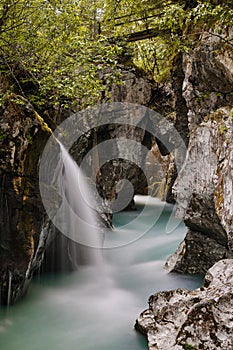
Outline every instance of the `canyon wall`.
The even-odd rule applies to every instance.
[[[165,267],[167,271],[194,274],[206,274],[203,286],[197,290],[191,291],[180,289],[156,293],[149,298],[148,302],[149,306],[138,318],[135,325],[136,329],[147,336],[149,350],[197,349],[216,350],[233,348],[232,328],[233,316],[232,296],[233,230],[233,91],[233,54],[231,45],[226,45],[222,50],[222,41],[228,41],[232,33],[222,33],[222,37],[213,32],[201,34],[199,45],[188,54],[183,55],[182,66],[183,73],[182,90],[182,95],[188,122],[189,132],[189,140],[185,162],[173,184],[173,194],[177,203],[177,215],[184,219],[187,229],[187,235],[175,253],[168,258]]]
[[[183,61],[184,78],[183,83],[183,94],[188,110],[187,114],[189,123],[190,137],[186,159],[184,165],[172,189],[178,204],[177,214],[183,218],[189,230],[185,239],[181,244],[176,254],[168,260],[167,265],[169,270],[188,273],[205,273],[217,260],[232,257],[233,223],[233,109],[233,54],[230,46],[226,46],[224,50],[219,50],[221,39],[213,34],[207,33],[202,36],[200,45],[190,54],[184,56]]]
[[[178,205],[177,214],[183,216],[189,232],[174,256],[169,258],[167,265],[168,270],[189,273],[204,273],[218,260],[232,257],[233,242],[232,213],[232,156],[232,115],[233,97],[232,86],[233,78],[232,51],[229,45],[220,51],[221,40],[217,35],[203,34],[199,45],[191,53],[177,56],[172,72],[171,85],[161,87],[148,79],[139,71],[133,67],[118,66],[124,84],[111,86],[110,91],[114,102],[137,103],[154,109],[172,121],[183,141],[184,147],[180,153],[175,151],[175,143],[172,139],[171,130],[161,127],[165,143],[152,135],[160,119],[159,115],[154,119],[143,114],[137,121],[134,127],[109,124],[92,130],[90,135],[85,135],[73,145],[70,151],[78,163],[82,162],[83,157],[93,146],[107,139],[115,140],[116,154],[129,154],[130,148],[120,149],[117,140],[128,136],[144,147],[131,155],[133,162],[112,159],[102,167],[97,182],[99,192],[103,198],[114,199],[119,195],[116,190],[116,184],[124,178],[130,179],[133,186],[133,193],[154,194],[161,192],[163,197],[172,203],[176,199]],[[0,139],[1,145],[1,234],[0,238],[1,296],[1,303],[12,303],[23,293],[34,270],[39,267],[44,256],[48,231],[51,240],[58,235],[50,225],[41,202],[38,184],[38,171],[39,159],[49,135],[29,104],[17,96],[10,97],[1,107]],[[65,111],[64,115],[48,121],[52,129],[70,114]],[[53,253],[48,249],[44,259],[50,264]],[[141,171],[148,166],[149,183]],[[111,217],[103,216],[106,225],[111,223]],[[134,209],[133,199],[128,205],[128,209]],[[127,188],[123,186],[120,190],[124,195]],[[185,147],[188,153],[184,163]],[[140,165],[135,167],[134,161]],[[177,179],[177,171],[181,168]]]
[[[1,304],[14,303],[26,290],[33,272],[39,265],[41,261],[45,243],[43,232],[43,228],[45,216],[43,206],[40,197],[38,179],[38,160],[47,138],[47,133],[41,126],[30,105],[17,96],[12,95],[10,99],[5,99],[1,109],[0,138],[1,149],[0,172],[1,176],[0,211],[0,276]]]

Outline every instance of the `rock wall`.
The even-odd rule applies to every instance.
[[[32,275],[32,273],[38,266],[42,258],[42,253],[45,242],[45,236],[41,233],[44,222],[44,212],[40,197],[38,183],[38,163],[39,155],[44,146],[48,134],[42,129],[30,105],[25,103],[19,96],[12,95],[9,99],[5,99],[3,106],[0,112],[0,147],[1,151],[0,164],[0,179],[1,183],[0,202],[0,276],[1,304],[14,303],[25,291]]]
[[[233,100],[232,90],[233,78],[233,58],[232,45],[225,44],[232,36],[232,30],[229,29],[219,35],[216,28],[216,31],[205,32],[199,37],[200,45],[191,52],[183,57],[183,67],[185,74],[183,82],[183,95],[185,99],[188,110],[189,125],[190,131],[191,131],[213,112],[222,107],[227,106],[232,106]]]
[[[118,208],[112,207],[113,212],[120,209],[130,210],[135,209],[133,198],[134,194],[141,193],[148,194],[148,187],[150,187],[143,172],[146,167],[146,157],[154,142],[154,138],[147,130],[152,128],[153,121],[144,113],[136,114],[132,116],[126,111],[128,124],[119,125],[112,123],[112,119],[106,120],[107,124],[92,128],[91,132],[83,136],[75,143],[71,149],[71,153],[75,160],[84,167],[85,172],[97,186],[98,191],[102,199],[118,203],[123,202]],[[140,106],[149,106],[154,96],[154,87],[152,82],[133,66],[125,67],[119,64],[118,68],[122,78],[122,84],[116,84],[110,87],[111,101],[129,104],[136,104]],[[111,145],[102,151],[100,145],[98,150],[83,162],[85,154],[99,144],[103,144],[106,140],[111,140]],[[105,83],[108,83],[107,78],[109,73],[106,71],[102,78]],[[98,169],[96,178],[93,178],[93,167]],[[89,123],[95,125],[95,123],[90,116]],[[158,164],[154,166],[154,172],[157,173]],[[123,199],[133,199],[128,202]],[[127,140],[135,141],[130,144]],[[135,147],[136,143],[142,147]],[[124,113],[122,104],[122,112]],[[150,167],[153,168],[153,163]],[[130,182],[123,182],[127,180]]]
[[[173,194],[177,202],[177,215],[183,218],[188,229],[187,235],[175,253],[168,258],[165,267],[168,271],[193,274],[206,274],[205,281],[203,287],[194,291],[181,289],[156,293],[149,298],[149,308],[140,315],[136,322],[135,328],[147,336],[149,349],[154,350],[204,349],[209,350],[232,349],[233,345],[232,329],[233,321],[232,287],[233,249],[233,110],[233,55],[232,46],[225,44],[233,33],[228,31],[219,35],[215,32],[201,34],[199,46],[188,54],[183,56],[182,65],[178,78],[173,79],[173,89],[176,95],[176,104],[183,104],[185,110],[181,113],[183,122],[186,113],[189,131],[189,141],[185,161],[173,185]],[[182,90],[174,89],[174,82],[182,85]]]
[[[232,230],[233,226],[232,217],[233,199],[232,190],[233,186],[232,165],[232,147],[233,127],[232,118],[230,115],[230,108],[222,108],[209,117],[221,119],[201,123],[200,125],[191,136],[187,157],[184,166],[179,175],[174,186],[174,190],[178,204],[178,211],[180,215],[184,217],[184,221],[189,229],[188,233],[184,241],[179,248],[177,253],[168,260],[166,266],[171,270],[190,273],[205,273],[216,261],[233,256],[232,251]]]
[[[69,239],[62,235],[50,222],[42,203],[39,187],[39,163],[42,152],[50,134],[47,126],[25,99],[18,95],[5,95],[0,112],[0,184],[1,188],[0,197],[0,305],[13,304],[26,293],[33,273],[39,269],[43,272],[52,271],[69,271],[74,269],[73,257],[71,253],[75,246],[75,254],[79,250],[79,261],[84,261],[82,250]]]
[[[110,90],[111,98],[112,102],[120,102],[133,103],[145,106],[149,106],[150,102],[153,97],[153,82],[151,81],[135,67],[131,66],[127,67],[123,65],[118,65],[118,70],[122,80],[123,84],[115,84],[111,86]]]
[[[233,120],[232,116],[233,98],[233,80],[232,49],[228,46],[220,51],[220,40],[217,36],[205,33],[201,39],[201,44],[191,54],[184,56],[183,67],[185,74],[183,84],[183,93],[188,109],[187,113],[189,122],[190,138],[186,159],[183,167],[172,189],[178,204],[177,214],[183,218],[189,230],[186,237],[175,254],[169,258],[166,266],[169,271],[174,271],[192,273],[205,273],[217,260],[232,257],[233,223],[233,169],[232,165],[233,153]]]

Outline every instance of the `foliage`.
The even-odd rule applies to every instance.
[[[229,114],[230,117],[233,123],[233,110],[232,108]]]
[[[0,130],[0,141],[3,141],[7,138],[7,134],[3,132]]]
[[[183,347],[184,349],[185,350],[196,350],[196,347],[191,345],[187,343],[185,343]]]
[[[233,23],[233,16],[232,1],[217,1],[213,0],[207,1],[190,0],[176,1],[156,1],[148,0],[138,1],[122,0],[118,1],[112,0],[108,0],[108,10],[105,14],[105,20],[104,25],[107,25],[107,32],[111,28],[115,35],[129,35],[133,32],[145,31],[152,28],[155,34],[153,38],[143,40],[130,44],[130,48],[134,53],[134,63],[146,71],[159,82],[165,80],[172,66],[173,59],[178,52],[188,52],[194,48],[198,44],[201,34],[205,31],[209,31],[211,35],[215,35],[222,39],[223,44],[229,44],[224,38],[221,31],[231,27]]]
[[[210,30],[213,35],[221,36],[221,30],[231,26],[233,21],[232,0],[223,1],[211,0],[207,1],[191,0],[172,1],[132,0],[2,0],[0,6],[0,73],[8,82],[5,88],[21,95],[26,98],[38,109],[42,109],[49,103],[61,108],[75,106],[83,107],[96,103],[104,96],[108,97],[109,86],[114,81],[119,82],[120,78],[117,72],[116,67],[119,56],[127,56],[126,52],[131,52],[135,63],[158,81],[164,81],[168,76],[175,55],[180,51],[188,52],[197,44],[200,34],[205,30]],[[153,38],[127,43],[127,39],[133,33],[148,30],[152,28],[155,34]],[[102,80],[102,72],[111,67],[111,74],[106,85]]]
[[[1,73],[7,75],[11,84],[9,88],[28,98],[30,102],[40,108],[49,100],[54,105],[68,106],[75,101],[78,105],[83,106],[95,103],[99,100],[101,91],[106,88],[101,83],[99,76],[101,71],[110,65],[114,71],[117,56],[120,52],[119,46],[110,44],[105,36],[101,35],[97,38],[95,12],[97,1],[55,0],[3,0],[0,6],[0,49]]]

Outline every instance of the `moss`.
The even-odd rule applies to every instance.
[[[224,200],[222,192],[221,194],[220,192],[217,198],[216,205],[217,210],[220,211],[221,208]]]
[[[40,115],[35,111],[34,112],[35,116],[41,125],[43,130],[49,133],[49,134],[53,134],[52,130]]]
[[[16,105],[21,107],[21,114],[23,116],[25,115],[25,111],[33,113],[37,120],[40,124],[43,130],[50,134],[53,134],[52,130],[44,120],[35,110],[31,103],[25,98],[22,96],[12,93],[9,92],[4,95],[4,103],[11,102],[13,102],[12,106],[14,109]],[[32,140],[32,139],[31,135],[27,134],[26,137],[28,140],[30,144]],[[14,114],[14,111],[12,111],[12,114]],[[19,114],[20,110],[17,111]]]
[[[198,349],[194,346],[187,343],[186,342],[183,346],[183,349],[186,350],[196,350]]]
[[[0,141],[3,141],[7,138],[7,134],[1,131],[0,132]]]
[[[222,98],[226,95],[224,93],[212,91],[207,91],[202,93],[201,92],[200,96],[196,97],[195,100],[198,101],[202,101],[208,99],[210,99],[214,95],[218,98]]]
[[[33,139],[32,135],[31,135],[29,130],[28,130],[25,136],[27,140],[29,143],[30,144],[32,144],[33,140]]]
[[[218,123],[222,122],[226,117],[225,112],[223,110],[219,109],[209,115],[209,119],[217,122]]]
[[[229,116],[231,119],[233,123],[233,109],[231,109],[231,111],[229,112]]]
[[[225,124],[221,124],[219,127],[219,134],[221,135],[228,131],[228,129],[226,125]]]

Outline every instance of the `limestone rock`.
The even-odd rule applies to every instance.
[[[169,271],[175,271],[180,273],[195,274],[205,274],[206,270],[215,264],[219,260],[227,258],[231,258],[233,255],[226,246],[219,243],[214,239],[200,232],[189,230],[183,242],[180,243],[179,247],[175,253],[168,258],[165,265],[165,269]]]
[[[153,86],[150,80],[146,76],[142,74],[134,67],[130,67],[126,68],[124,65],[119,65],[118,68],[119,72],[122,76],[123,83],[119,85],[115,83],[111,88],[110,92],[112,97],[113,102],[119,102],[134,103],[145,106],[148,105],[152,97]]]
[[[226,39],[226,41],[232,37],[232,28],[225,32],[223,30],[221,34],[222,40],[218,35],[216,27],[216,31],[203,32],[200,38],[200,45],[193,50],[192,52],[184,56],[183,67],[185,74],[183,85],[183,93],[188,109],[188,113],[190,128],[190,132],[205,119],[206,116],[220,108],[226,106],[233,106],[232,84],[233,86],[233,56],[232,47],[228,45],[223,46],[223,40]]]
[[[194,349],[213,350],[232,349],[233,345],[233,264],[233,260],[229,260],[225,259],[218,262],[211,268],[207,272],[204,283],[202,288],[191,291],[180,289],[156,293],[149,298],[149,308],[140,314],[135,326],[138,331],[147,336],[149,350],[171,350]]]
[[[197,128],[191,135],[186,160],[173,188],[178,205],[177,213],[183,217],[189,231],[182,245],[182,253],[180,248],[175,257],[170,257],[166,265],[169,270],[192,273],[205,273],[211,265],[220,259],[232,257],[232,233],[233,229],[232,220],[233,197],[232,194],[233,182],[232,159],[232,148],[233,126],[232,119],[230,115],[230,108],[222,108],[210,116],[213,119],[202,123]],[[215,121],[218,116],[220,121]]]
[[[81,163],[86,175],[91,178],[96,185],[98,192],[102,198],[107,211],[113,212],[123,210],[135,209],[133,198],[134,194],[142,193],[147,195],[153,180],[149,184],[147,180],[152,177],[149,172],[157,172],[157,167],[161,168],[157,161],[154,166],[150,162],[150,170],[146,163],[146,157],[154,142],[153,137],[148,131],[152,130],[152,134],[159,121],[157,120],[162,117],[154,111],[154,115],[160,116],[153,121],[140,106],[138,111],[130,109],[130,104],[141,106],[148,106],[153,98],[153,83],[140,71],[132,66],[125,67],[119,64],[118,69],[123,81],[120,85],[115,84],[110,87],[110,92],[113,102],[119,102],[119,107],[122,115],[127,116],[122,124],[114,124],[114,119],[109,111],[105,114],[110,116],[108,120],[101,125],[95,126],[96,120],[92,120],[92,116],[88,115],[87,122],[91,126],[91,130],[87,135],[83,135],[71,148],[71,154],[80,166]],[[90,156],[85,158],[87,152],[93,149],[98,143],[98,149],[94,154],[90,152]],[[159,128],[163,134],[169,134],[168,130],[164,130],[164,126],[160,124]],[[102,79],[107,83],[107,78],[110,72],[106,71],[103,75]],[[93,178],[93,167],[98,168],[97,176]],[[98,115],[98,120],[100,125],[104,117]],[[104,144],[105,141],[110,143],[107,148]],[[157,178],[158,183],[161,178]],[[126,110],[124,115],[124,107]],[[155,158],[152,153],[152,158]]]

